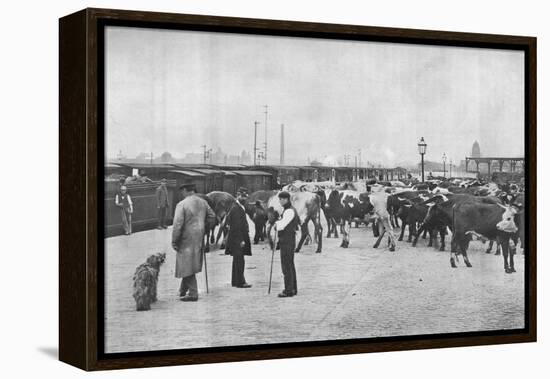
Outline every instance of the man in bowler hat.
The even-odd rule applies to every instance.
[[[229,229],[226,248],[226,254],[233,256],[232,269],[232,274],[231,283],[233,287],[242,288],[249,288],[252,286],[247,283],[244,276],[245,262],[244,255],[251,255],[251,248],[248,222],[246,216],[245,209],[246,201],[248,197],[248,192],[246,188],[242,187],[237,191],[237,200],[227,215],[226,224]]]
[[[195,183],[184,183],[180,188],[183,199],[177,205],[175,210],[172,235],[172,246],[176,253],[176,265],[175,274],[176,278],[181,278],[179,293],[181,301],[198,301],[198,290],[195,274],[202,271],[203,255],[203,245],[205,230],[215,223],[216,217],[213,211],[205,200],[196,195]]]
[[[296,271],[294,261],[294,257],[296,241],[295,242],[296,233],[299,223],[299,218],[295,209],[292,205],[290,200],[291,196],[287,191],[281,191],[278,196],[280,203],[283,208],[281,219],[275,222],[275,227],[278,233],[279,241],[281,264],[284,280],[284,290],[277,296],[283,298],[297,295],[297,286]]]

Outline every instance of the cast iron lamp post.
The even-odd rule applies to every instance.
[[[419,153],[421,156],[421,173],[422,183],[424,183],[424,156],[426,152],[426,149],[427,145],[425,142],[423,137],[421,137],[421,139],[418,143],[418,149]]]

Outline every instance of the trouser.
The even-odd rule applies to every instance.
[[[244,275],[245,261],[244,254],[240,253],[233,253],[232,266],[232,275],[231,282],[232,286],[240,286],[246,283]]]
[[[197,282],[195,274],[192,274],[192,275],[185,277],[184,276],[181,280],[180,288],[179,290],[180,296],[184,296],[187,294],[191,297],[198,297],[198,291]]]
[[[124,230],[126,234],[130,234],[132,231],[132,216],[130,212],[126,209],[122,208],[121,211],[121,217]]]
[[[263,235],[263,231],[265,224],[261,222],[255,222],[255,228],[254,243],[257,244],[260,240],[263,241],[264,239]]]
[[[379,232],[382,233],[385,231],[390,241],[390,246],[395,246],[395,237],[393,231],[393,229],[390,223],[389,216],[383,216],[379,218]]]
[[[166,225],[166,218],[167,208],[166,206],[162,206],[158,208],[158,226],[164,228]]]
[[[284,278],[284,291],[286,294],[293,295],[297,294],[297,284],[296,271],[294,262],[295,246],[295,237],[290,241],[286,241],[280,240],[279,245],[280,245],[280,249],[281,265]]]

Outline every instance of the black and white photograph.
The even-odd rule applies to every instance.
[[[105,354],[328,341],[336,341],[521,330],[526,327],[526,275],[529,252],[525,241],[526,167],[525,51],[521,50],[170,29],[108,25],[104,32],[104,92],[103,233],[103,338]]]

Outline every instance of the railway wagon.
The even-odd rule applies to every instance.
[[[236,170],[238,171],[233,171],[236,175],[237,187],[246,187],[250,193],[260,190],[269,190],[273,189],[275,184],[274,182],[273,175],[267,172],[262,171],[246,170]]]
[[[224,173],[223,182],[221,191],[222,191],[235,195],[238,188],[237,179],[237,174],[236,174],[232,171],[223,170],[219,170]]]
[[[317,181],[330,181],[335,180],[336,176],[336,168],[334,167],[322,166],[310,166],[315,169],[314,170],[314,175],[315,173],[317,177]]]
[[[190,170],[178,169],[173,167],[165,171],[160,172],[159,175],[169,180],[174,180],[178,189],[184,183],[191,182],[196,185],[196,191],[199,193],[207,193],[207,178],[204,174],[194,171]]]
[[[223,171],[218,170],[209,165],[204,165],[196,164],[198,165],[188,164],[172,164],[179,170],[196,172],[204,175],[205,182],[204,185],[204,191],[200,192],[207,193],[213,191],[221,191],[223,187],[224,174]]]
[[[273,184],[279,188],[285,185],[293,182],[297,180],[302,180],[300,173],[300,168],[295,166],[273,165],[267,165],[263,166],[249,166],[249,170],[255,170],[260,171],[267,172],[271,174],[273,178]]]
[[[160,184],[159,180],[151,183],[129,184],[125,185],[133,203],[132,226],[133,232],[156,228],[158,225],[158,219],[156,195],[156,189]],[[115,195],[119,192],[120,184],[118,180],[104,180],[104,229],[105,237],[109,237],[124,234],[120,208],[115,205]],[[170,210],[167,215],[167,223],[172,224],[173,210],[176,203],[177,191],[176,182],[170,179],[167,183]]]
[[[309,166],[300,166],[298,167],[299,171],[299,176],[300,180],[308,182],[318,181],[318,177],[319,177],[317,169],[313,167]]]
[[[353,181],[354,179],[355,169],[351,167],[335,167],[335,172],[336,176],[335,178],[336,182],[346,182]]]
[[[118,176],[127,176],[131,174],[131,170],[126,167],[123,166],[115,163],[110,162],[106,162],[104,166],[104,176],[109,176],[113,177]]]
[[[200,173],[205,175],[205,192],[203,193],[208,193],[214,191],[222,191],[223,187],[224,177],[225,175],[223,171],[211,169],[193,169],[193,171]]]
[[[163,177],[163,173],[174,168],[171,164],[160,164],[152,163],[154,164],[144,163],[116,163],[125,168],[125,172],[126,176],[130,176],[137,172],[140,176],[144,176],[154,181],[160,181]]]

